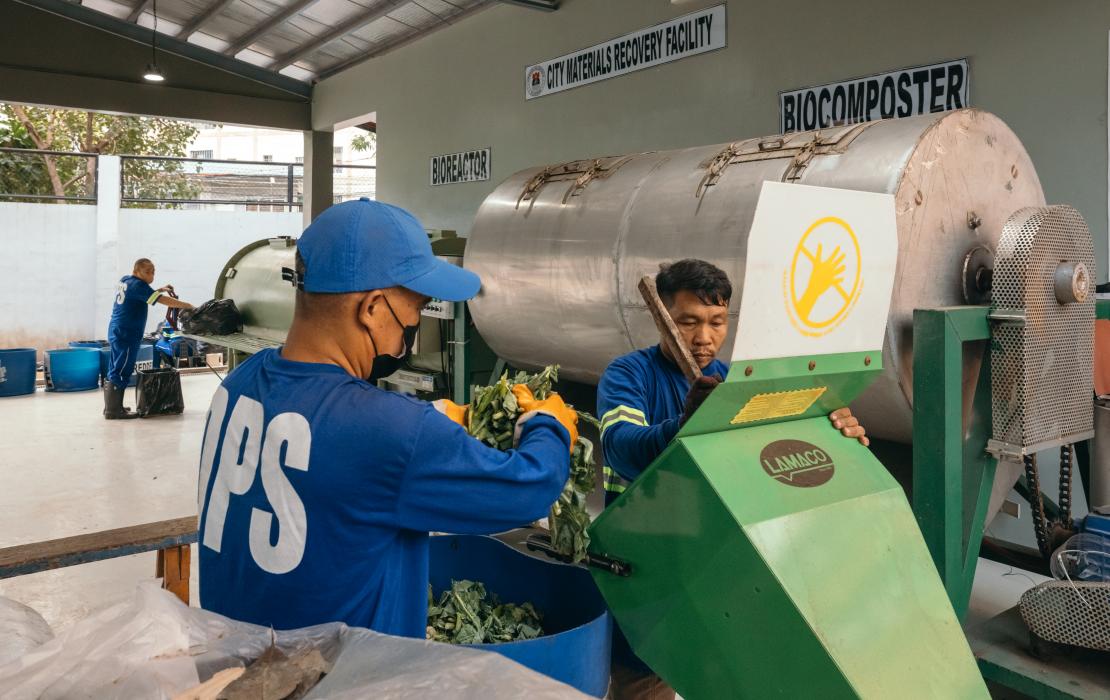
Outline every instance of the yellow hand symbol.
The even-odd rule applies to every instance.
[[[813,266],[806,289],[798,303],[797,308],[800,317],[804,320],[809,321],[809,316],[818,300],[828,291],[835,287],[839,293],[847,299],[846,295],[841,288],[846,267],[844,262],[845,254],[841,252],[838,245],[826,259],[822,259],[822,247],[819,243],[815,255],[810,255],[803,247],[803,251],[810,260]]]

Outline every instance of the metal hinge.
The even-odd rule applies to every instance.
[[[516,203],[516,209],[520,206],[521,202],[534,200],[545,185],[553,182],[572,181],[562,199],[562,203],[566,204],[570,198],[578,195],[594,180],[607,178],[626,163],[646,152],[623,156],[581,160],[546,167],[527,181]]]
[[[716,184],[729,165],[757,161],[791,158],[781,181],[796,182],[815,155],[838,155],[846,151],[849,144],[873,123],[865,123],[843,127],[835,127],[829,130],[750,139],[731,143],[716,155],[700,165],[707,170],[695,191],[695,197],[700,198],[711,187]]]

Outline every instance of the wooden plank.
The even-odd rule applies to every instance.
[[[162,588],[174,594],[188,606],[190,601],[191,548],[189,544],[165,549],[158,552],[158,560],[156,566],[156,576],[162,577]]]
[[[197,542],[197,517],[193,515],[181,518],[34,543],[0,549],[0,579],[150,551],[155,551]]]
[[[662,336],[663,342],[688,380],[692,383],[695,378],[702,376],[701,371],[681,337],[673,320],[658,294],[653,276],[644,276],[639,283],[639,290],[646,303],[656,325]]]

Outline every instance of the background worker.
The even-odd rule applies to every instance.
[[[703,375],[691,385],[663,343],[618,357],[604,371],[598,387],[597,407],[601,420],[601,437],[604,457],[603,480],[608,507],[640,473],[660,455],[684,424],[728,373],[728,366],[716,358],[728,333],[728,307],[733,290],[724,271],[703,260],[687,259],[661,266],[655,281],[658,293]],[[616,700],[631,698],[662,700],[675,697],[675,693],[633,653],[619,628],[614,630],[611,696]],[[829,416],[835,428],[867,445],[865,430],[846,407]]]
[[[199,501],[200,602],[204,608],[241,620],[287,630],[336,620],[394,635],[424,638],[427,621],[429,530],[473,535],[495,533],[541,518],[559,495],[568,477],[570,450],[577,438],[577,415],[556,396],[537,402],[515,388],[526,412],[517,423],[517,449],[504,452],[487,447],[462,430],[465,407],[448,405],[454,421],[428,403],[377,388],[376,381],[395,372],[411,353],[422,310],[430,297],[462,302],[478,292],[481,280],[473,273],[435,258],[423,227],[411,214],[394,206],[364,199],[335,205],[321,214],[298,239],[294,319],[283,348],[258,352],[228,375],[213,397],[202,448]]]
[[[108,332],[110,347],[110,358],[108,375],[103,389],[104,399],[104,409],[103,414],[106,419],[121,419],[138,417],[130,409],[123,406],[123,395],[132,375],[147,322],[147,313],[151,305],[160,303],[171,308],[191,309],[193,305],[164,294],[168,290],[173,290],[169,285],[156,290],[151,287],[155,276],[155,267],[152,261],[146,258],[140,258],[134,262],[132,274],[122,277],[117,286]]]

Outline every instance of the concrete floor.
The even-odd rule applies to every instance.
[[[100,392],[48,393],[40,390],[31,396],[0,398],[0,548],[195,514],[199,452],[208,405],[219,380],[213,373],[182,376],[182,386],[186,409],[182,415],[123,421],[105,421],[100,414],[104,404]],[[154,577],[155,554],[149,553],[0,581],[0,595],[18,600],[39,611],[57,632],[97,608],[130,597],[138,581]],[[134,392],[129,390],[125,404],[134,407]],[[196,590],[194,565],[194,604]]]
[[[182,376],[186,410],[183,415],[128,421],[104,421],[101,416],[102,400],[99,392],[56,394],[39,391],[30,396],[0,399],[0,547],[10,546],[195,514],[199,451],[208,404],[219,379],[212,373]],[[154,576],[155,554],[143,554],[0,581],[0,594],[34,607],[58,632],[95,609],[131,597],[137,582]],[[1022,592],[1044,578],[980,559],[967,624],[976,625],[1015,605]],[[192,591],[196,605],[196,563]],[[133,392],[129,392],[128,403],[134,405]]]

